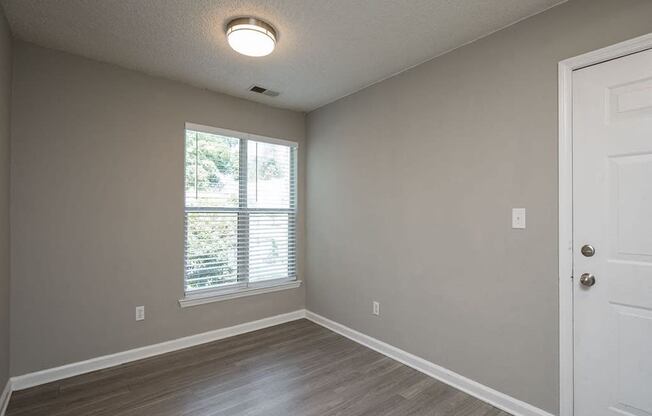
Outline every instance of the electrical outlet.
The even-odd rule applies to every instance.
[[[143,306],[137,306],[136,309],[136,321],[140,321],[145,319],[145,307]]]
[[[525,229],[526,227],[526,209],[524,208],[513,208],[512,211],[512,228],[515,229]]]
[[[373,301],[372,306],[373,304],[373,309],[372,311],[373,315],[379,316],[380,314],[380,306],[379,302],[375,301]]]

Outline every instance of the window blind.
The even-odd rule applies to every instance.
[[[279,144],[186,129],[185,150],[185,293],[211,289],[247,287],[258,282],[296,279],[296,234],[297,194],[296,190],[297,150],[296,145]]]

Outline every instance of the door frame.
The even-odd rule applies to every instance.
[[[573,322],[573,237],[573,148],[572,125],[572,79],[573,71],[642,51],[652,49],[652,33],[558,62],[559,63],[559,133],[558,152],[559,249],[559,360],[560,364],[559,373],[560,378],[559,383],[560,416],[573,416],[574,410],[573,372],[574,368]]]

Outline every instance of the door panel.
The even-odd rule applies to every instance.
[[[631,259],[635,256],[652,257],[652,204],[652,188],[646,185],[652,178],[652,154],[629,156],[619,156],[611,159],[610,170],[610,175],[612,179],[611,205],[613,209],[612,224],[614,235],[614,252],[611,258],[624,258]]]
[[[573,143],[574,325],[574,383],[576,416],[608,416],[615,415],[652,416],[652,51],[646,51],[573,72]],[[580,283],[580,276],[584,273],[594,275],[595,285],[587,286]],[[587,258],[580,253],[583,244],[591,244],[595,249],[595,255]]]
[[[648,379],[652,371],[652,355],[649,350],[649,340],[646,335],[652,333],[652,311],[642,308],[613,304],[617,319],[617,325],[619,332],[618,339],[618,356],[613,358],[618,362],[619,369],[614,388],[616,395],[616,409],[625,406],[626,411],[633,412],[638,409],[648,413],[652,412],[652,395],[650,391],[650,384],[641,383],[638,381]]]

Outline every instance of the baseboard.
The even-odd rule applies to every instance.
[[[12,389],[12,381],[8,379],[4,389],[0,395],[0,416],[5,416],[6,411],[8,406],[11,395]]]
[[[87,360],[23,375],[11,378],[11,387],[13,391],[20,390],[75,376],[163,354],[246,333],[300,319],[305,318],[305,309],[295,311],[233,326],[143,347]]]
[[[306,311],[306,318],[324,327],[419,371],[492,405],[515,416],[554,416],[541,409],[507,395],[419,357],[379,340],[361,333],[310,311]]]
[[[469,394],[515,416],[554,416],[550,413],[481,384],[433,363],[379,340],[361,333],[327,318],[306,310],[298,310],[292,312],[182,338],[62,366],[14,377],[9,380],[0,398],[0,416],[4,415],[12,391],[20,390],[87,373],[211,342],[300,319],[305,318],[378,352]]]

